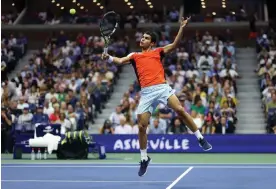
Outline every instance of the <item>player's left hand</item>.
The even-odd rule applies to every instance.
[[[180,25],[183,29],[188,23],[191,17],[187,17],[186,20],[183,16],[180,23]]]

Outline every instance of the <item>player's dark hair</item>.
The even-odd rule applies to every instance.
[[[151,36],[151,42],[156,43],[157,41],[157,37],[155,33],[153,32],[147,31],[143,33]]]

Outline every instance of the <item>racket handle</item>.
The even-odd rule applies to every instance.
[[[106,48],[108,47],[104,48],[104,54],[107,54],[108,52],[108,48]]]

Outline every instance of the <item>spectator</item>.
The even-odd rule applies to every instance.
[[[130,134],[134,133],[132,131],[132,127],[130,125],[126,124],[126,120],[125,116],[121,115],[123,116],[118,117],[120,118],[120,125],[116,126],[115,129],[114,134]]]
[[[168,133],[175,134],[185,134],[187,133],[187,129],[180,119],[176,117],[172,123],[171,127],[168,129]]]
[[[50,90],[50,92],[46,93],[45,98],[46,101],[51,101],[51,100],[54,96],[57,100],[58,96],[58,95],[55,91],[54,87],[51,87]]]
[[[100,130],[100,134],[105,134],[106,135],[110,134],[114,134],[114,127],[113,129],[112,124],[108,118],[107,121],[106,119],[103,126]]]
[[[60,119],[56,122],[61,124],[61,134],[65,134],[66,132],[71,131],[72,127],[71,128],[71,123],[66,117],[65,113],[63,112],[61,112],[59,118]]]
[[[54,108],[51,106],[50,106],[48,101],[46,99],[44,106],[43,113],[48,115],[49,116],[54,113]]]
[[[1,153],[12,152],[12,147],[11,143],[12,139],[11,133],[12,129],[12,119],[9,113],[8,114],[8,109],[4,107],[1,107]]]
[[[197,116],[201,117],[203,116],[205,112],[205,108],[202,103],[202,101],[199,95],[195,96],[195,98],[194,103],[191,108],[192,114],[193,115],[195,115],[195,117],[199,117]]]
[[[216,126],[215,128],[214,122],[213,115],[210,111],[205,118],[205,121],[202,127],[202,133],[205,134],[215,134]]]
[[[28,105],[23,108],[23,114],[20,115],[18,119],[18,127],[17,125],[18,130],[25,131],[23,130],[30,131],[34,130],[34,129],[32,125],[33,114],[29,112],[29,107]]]
[[[227,120],[227,117],[223,116],[219,119],[216,119],[216,124],[215,129],[216,127],[215,132],[218,134],[224,134],[222,135],[234,133],[235,129],[235,128],[232,122]]]
[[[165,134],[166,132],[166,127],[163,127],[165,126],[159,123],[159,119],[157,118],[156,117],[153,121],[153,122],[150,126],[149,130],[149,134]]]
[[[33,116],[32,120],[32,124],[45,123],[49,123],[49,119],[48,115],[43,113],[43,106],[41,105],[37,107],[37,111]]]
[[[53,107],[54,108],[54,112],[51,114],[50,114],[49,118],[50,122],[54,124],[55,123],[57,123],[60,119],[60,111],[59,104],[54,104]]]
[[[269,113],[270,111],[271,110],[276,109],[276,93],[272,93],[271,97],[271,101],[267,103],[266,108],[266,112]]]
[[[120,117],[123,115],[121,111],[121,106],[117,106],[116,109],[116,111],[111,114],[109,119],[111,122],[113,127],[115,127],[119,125],[120,125]]]
[[[169,18],[171,22],[177,22],[179,18],[179,13],[175,7],[169,12]]]

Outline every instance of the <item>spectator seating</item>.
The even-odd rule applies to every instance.
[[[97,36],[91,36],[87,37],[81,34],[77,36],[75,40],[71,41],[62,30],[59,35],[49,39],[44,48],[35,53],[28,63],[17,77],[7,81],[6,86],[2,86],[2,90],[4,94],[5,102],[3,108],[7,109],[7,114],[11,115],[14,132],[33,132],[36,125],[40,123],[60,123],[62,126],[62,132],[88,129],[89,123],[94,122],[94,118],[101,112],[111,95],[121,70],[115,66],[107,63],[101,60],[101,55],[103,48],[103,40]],[[109,53],[118,56],[123,56],[128,53],[128,43],[123,39],[119,39],[110,45]]]
[[[237,121],[236,112],[236,108],[238,101],[236,97],[237,92],[236,83],[236,79],[239,75],[236,71],[235,53],[235,49],[233,41],[227,41],[211,35],[207,31],[203,36],[197,35],[195,39],[186,40],[181,42],[180,47],[174,52],[166,56],[163,60],[163,64],[165,68],[168,83],[174,88],[179,99],[182,105],[188,113],[192,116],[198,127],[204,134],[227,133],[234,133]],[[103,128],[99,132],[103,134],[134,134],[138,133],[136,110],[140,98],[139,87],[137,81],[125,92],[121,101],[116,109],[112,114],[109,119],[105,121]],[[154,134],[173,133],[178,134],[191,132],[171,109],[160,104],[153,114],[148,132]],[[159,46],[163,46],[173,41],[167,36],[160,36]],[[137,42],[140,35],[136,35]],[[128,125],[126,128],[120,125]]]
[[[9,25],[13,24],[16,19],[18,16],[18,14],[13,12],[10,12],[6,14],[4,13],[2,13],[1,18],[1,23],[4,24]]]
[[[25,54],[27,50],[27,39],[21,34],[18,36],[17,37],[12,34],[9,35],[11,36],[4,36],[2,37],[1,46],[1,75],[2,73],[1,77],[2,81],[5,81],[7,78],[7,74],[14,70],[14,69],[18,62]]]
[[[256,41],[257,47],[256,49],[258,54],[257,58],[258,64],[256,70],[257,74],[259,78],[260,87],[260,91],[262,96],[262,101],[265,114],[267,121],[266,128],[268,133],[276,133],[276,90],[275,86],[276,84],[275,80],[276,72],[276,48],[275,44],[276,40],[276,34],[271,27],[267,32],[261,31]]]

